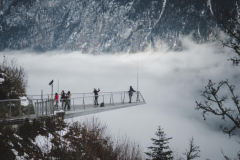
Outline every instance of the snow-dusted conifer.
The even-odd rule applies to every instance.
[[[0,87],[0,99],[15,99],[25,95],[26,94],[26,90],[28,79],[27,74],[25,70],[22,66],[19,66],[16,59],[10,59],[10,61],[8,61],[7,57],[4,56],[3,60],[0,64],[0,69],[1,77],[0,75],[1,80]]]
[[[156,133],[155,134],[157,137],[157,139],[153,138],[151,139],[153,142],[153,146],[148,147],[148,149],[152,151],[148,152],[145,152],[145,154],[151,158],[153,160],[171,160],[173,159],[172,152],[169,146],[167,145],[169,140],[173,138],[166,138],[166,133],[165,135],[163,130],[159,125],[159,127]]]

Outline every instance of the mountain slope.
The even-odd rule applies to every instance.
[[[24,0],[20,1],[14,0],[2,0],[0,3],[2,9],[0,12],[0,50],[8,49],[13,50],[17,50],[27,48],[41,52],[58,49],[65,50],[78,50],[84,53],[99,53],[104,52],[108,53],[123,52],[133,52],[142,51],[149,47],[153,49],[165,42],[171,48],[177,50],[181,49],[181,43],[179,40],[179,35],[188,35],[192,32],[195,41],[199,43],[214,40],[214,35],[216,31],[216,23],[210,18],[209,9],[214,13],[225,7],[228,9],[236,8],[236,0],[229,0],[227,3],[222,0],[134,0],[71,0],[67,1],[61,0],[57,1],[53,0]]]

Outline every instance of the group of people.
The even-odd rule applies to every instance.
[[[97,91],[95,87],[94,90],[95,91],[93,91],[95,96],[94,105],[99,105],[98,102],[98,92],[100,91],[99,87]],[[130,88],[128,92],[129,94],[129,103],[131,103],[131,99],[132,99],[133,92],[136,92],[132,87],[131,85]]]
[[[66,94],[64,91],[65,90],[62,90],[60,100],[62,103],[62,109],[64,109],[65,110],[67,106],[68,110],[71,108],[71,94],[69,90]],[[98,92],[100,92],[100,90],[98,87],[98,91],[95,87],[93,91],[95,97],[94,101],[94,105],[99,105],[98,102]],[[129,94],[129,103],[131,103],[131,99],[132,99],[133,92],[136,92],[132,87],[131,85],[130,88],[128,92]],[[58,108],[58,102],[59,104],[58,97],[58,93],[55,93],[55,99],[54,97],[56,107]]]
[[[94,90],[95,91],[93,91],[95,96],[94,105],[99,105],[98,102],[98,92],[100,91],[99,87],[97,91],[95,87]],[[131,103],[131,99],[132,99],[133,92],[136,92],[132,87],[131,85],[130,88],[128,92],[129,94],[129,103]]]
[[[62,90],[60,100],[61,103],[62,101],[62,109],[64,109],[65,110],[67,106],[68,110],[69,110],[71,106],[71,94],[69,90],[66,94],[64,91],[65,90]],[[56,107],[58,108],[58,102],[59,104],[58,97],[58,93],[55,93],[55,99],[54,97]]]

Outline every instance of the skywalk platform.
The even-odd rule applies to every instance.
[[[84,107],[81,105],[79,105],[71,106],[70,110],[66,109],[64,118],[68,119],[71,118],[81,116],[93,114],[101,112],[109,111],[118,109],[130,107],[140,105],[145,104],[145,102],[133,102],[131,103],[117,103],[113,105],[108,104],[103,107],[100,107],[100,105],[96,106],[97,105],[85,105],[85,110]]]
[[[53,118],[61,116],[63,118],[69,119],[70,118],[92,114],[124,108],[145,104],[146,103],[143,97],[140,92],[134,92],[131,99],[131,103],[129,103],[130,98],[127,91],[123,91],[121,92],[103,92],[98,95],[98,99],[99,105],[94,105],[96,97],[91,93],[80,93],[74,94],[70,99],[64,100],[69,102],[71,107],[68,111],[68,109],[62,110],[62,105],[63,105],[60,101],[57,108],[55,101],[52,99],[42,97],[41,99],[37,98],[38,99],[28,98],[23,101],[22,99],[16,99],[0,100],[0,107],[2,111],[0,114],[0,122],[9,123],[20,123],[27,118],[31,120],[34,119],[38,119]],[[102,102],[104,103],[104,107],[99,107]]]

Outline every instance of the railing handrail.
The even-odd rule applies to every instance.
[[[55,99],[47,98],[39,98],[35,99],[33,98],[30,98],[26,99],[8,99],[0,100],[0,102],[16,101],[29,100],[53,100]],[[102,92],[98,94],[98,96],[103,96],[115,94],[128,93],[128,91],[119,91],[115,92]],[[73,99],[84,98],[95,97],[96,95],[90,96],[86,96],[84,95],[89,93],[83,93],[84,97],[83,96],[81,97],[65,98],[63,99]],[[137,92],[140,93],[140,91],[136,91],[137,94]],[[104,94],[106,93],[111,93],[109,94]],[[61,97],[58,98],[61,99]],[[90,93],[93,94],[95,93]],[[28,96],[30,96],[29,94]]]
[[[56,110],[58,110],[58,107],[63,109],[64,107],[64,110],[67,106],[69,110],[72,105],[74,112],[76,107],[79,109],[84,108],[84,110],[86,109],[85,104],[87,104],[87,108],[90,109],[88,108],[92,106],[95,108],[97,104],[99,108],[98,99],[103,100],[103,101],[100,106],[101,108],[102,104],[106,106],[111,105],[109,106],[114,106],[117,104],[123,105],[125,103],[129,104],[128,103],[128,101],[125,99],[126,95],[129,95],[129,102],[130,104],[132,99],[133,94],[129,94],[129,92],[127,91],[120,91],[118,92],[103,92],[98,95],[94,95],[92,92],[90,96],[88,93],[86,97],[84,92],[82,96],[67,98],[62,98],[61,105],[58,106],[58,102],[51,98],[44,98],[34,99],[27,97],[29,98],[10,99],[0,100],[1,108],[3,105],[4,109],[4,114],[1,114],[0,120],[2,118],[3,118],[19,117],[21,120],[22,116],[24,116],[29,118],[34,116],[37,117],[53,115]],[[137,91],[133,93],[135,93],[136,103],[140,103],[140,101],[145,103],[145,101],[140,92],[141,91]],[[58,100],[61,100],[60,96]],[[110,96],[110,102],[108,101]],[[76,102],[78,103],[74,103],[74,101]],[[81,101],[83,102],[81,105]],[[86,99],[86,103],[85,102]]]
[[[0,102],[14,101],[18,101],[29,100],[53,100],[55,99],[47,98],[34,99],[28,98],[30,99],[10,99],[0,100]]]
[[[118,93],[129,92],[127,91],[120,91],[108,92],[104,92],[100,91],[99,94],[104,93]],[[49,94],[44,94],[40,95],[42,94],[38,95],[35,95],[27,94],[27,96],[45,96],[52,95],[51,93]],[[88,92],[84,93],[71,93],[71,95],[78,94],[95,94],[92,92]],[[62,92],[58,93],[58,95],[62,94],[60,93]],[[55,94],[56,93],[53,94],[54,96]],[[67,93],[66,91],[65,93]],[[136,90],[136,92],[137,92],[137,91]]]

